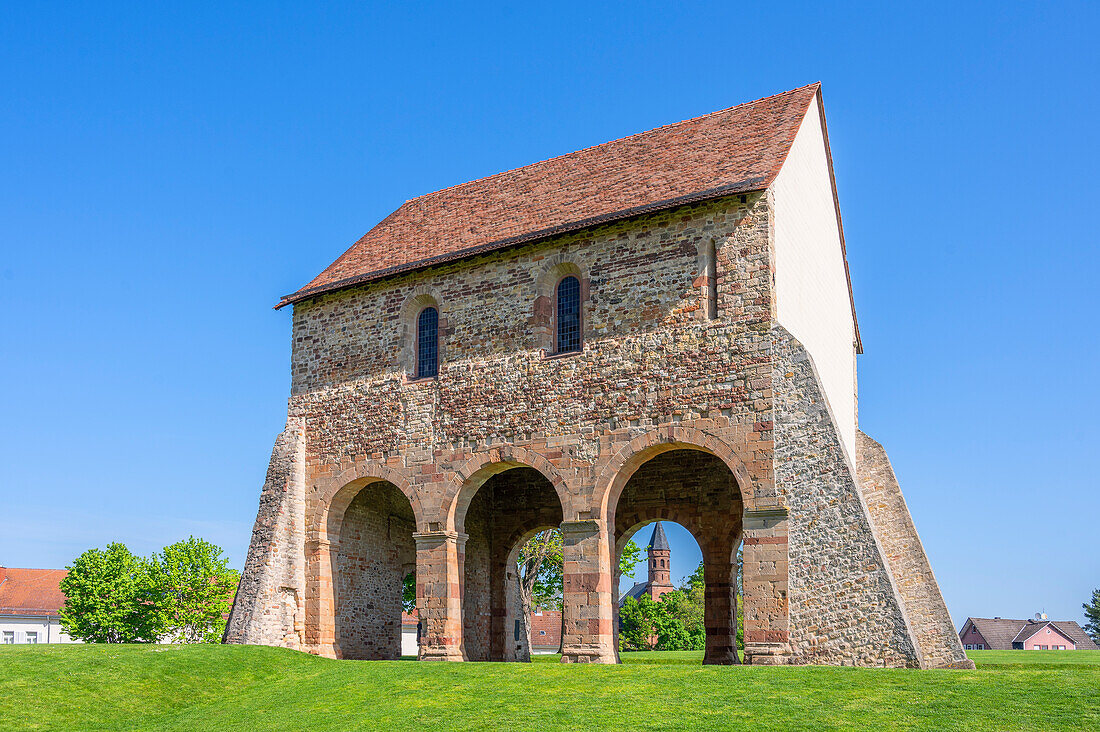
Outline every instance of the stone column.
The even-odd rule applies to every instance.
[[[736,561],[733,557],[733,547],[724,543],[709,550],[704,560],[706,646],[703,664],[708,665],[732,665],[740,663],[737,650]]]
[[[743,556],[745,663],[760,665],[778,665],[787,663],[789,651],[788,640],[788,513],[786,507],[777,506],[745,511]]]
[[[611,551],[609,533],[603,522],[592,520],[562,522],[564,573],[563,641],[563,662],[616,663],[613,626]]]
[[[335,615],[337,606],[334,583],[334,573],[338,563],[339,543],[314,537],[306,540],[306,612],[305,645],[308,652],[330,658],[340,658],[340,652],[335,635]]]
[[[447,531],[414,533],[417,549],[416,591],[418,615],[422,628],[422,636],[419,651],[419,660],[435,660],[458,661],[465,660],[462,648],[462,575],[466,535]]]

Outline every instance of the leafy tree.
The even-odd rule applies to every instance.
[[[627,543],[623,549],[619,559],[619,567],[620,575],[632,578],[634,578],[637,564],[643,559],[643,552],[640,546],[631,539]]]
[[[693,648],[693,640],[682,621],[670,612],[670,608],[683,600],[683,593],[675,591],[662,597],[660,602],[655,602],[646,594],[636,599],[628,598],[620,609],[620,646],[622,650],[688,650]],[[665,598],[670,598],[672,602],[666,602]]]
[[[163,622],[156,594],[151,588],[149,562],[132,554],[122,543],[110,543],[105,550],[93,549],[83,552],[68,568],[68,574],[59,585],[67,600],[60,612],[61,627],[74,639],[96,643],[156,642]]]
[[[1083,629],[1093,638],[1096,643],[1100,644],[1100,589],[1095,589],[1092,594],[1091,601],[1082,605],[1085,617],[1087,621]]]
[[[403,578],[402,599],[402,608],[405,613],[411,614],[416,611],[416,595],[415,572],[410,572]]]
[[[688,578],[679,590],[663,595],[660,600],[666,607],[669,615],[683,626],[688,639],[685,650],[701,650],[705,648],[705,598],[700,565],[699,569]]]
[[[538,533],[521,548],[518,560],[518,571],[521,616],[530,648],[531,632],[529,620],[532,608],[537,607],[559,611],[563,610],[563,577],[564,567],[562,535],[558,529],[548,529]],[[642,557],[642,551],[632,539],[626,545],[620,558],[620,572],[629,577],[634,576],[635,567]]]
[[[221,548],[204,540],[190,537],[164,548],[160,554],[154,554],[148,561],[150,586],[159,608],[163,634],[179,643],[215,643],[220,641],[226,624],[225,616],[230,610],[240,573],[228,567],[228,559],[223,556]]]
[[[561,532],[556,529],[549,529],[540,532],[522,546],[518,560],[518,575],[520,602],[520,618],[527,636],[528,648],[531,643],[530,615],[533,606],[562,610],[563,572],[563,542]]]

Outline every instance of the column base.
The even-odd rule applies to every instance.
[[[757,643],[746,645],[744,664],[749,665],[788,665],[790,661],[789,656],[789,650],[785,643]]]
[[[460,649],[443,647],[444,648],[426,648],[421,648],[418,656],[418,661],[438,661],[461,662],[466,660],[463,655]]]
[[[615,664],[618,662],[614,653],[595,649],[564,649],[561,660],[562,663],[585,663],[608,664]]]

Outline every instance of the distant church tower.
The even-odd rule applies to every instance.
[[[648,577],[647,590],[653,600],[657,600],[663,595],[674,590],[670,578],[670,548],[661,523],[657,522],[653,531],[648,548]]]

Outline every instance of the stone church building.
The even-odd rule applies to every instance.
[[[644,595],[655,601],[664,595],[675,590],[671,582],[671,550],[661,523],[657,522],[654,526],[650,541],[647,547],[647,581],[636,583],[620,598],[619,605],[629,598],[637,599]]]
[[[286,428],[275,442],[240,589],[226,630],[226,642],[279,645],[342,659],[395,658],[400,652],[402,584],[414,574],[422,660],[518,660],[527,654],[513,627],[519,608],[515,571],[518,548],[537,531],[558,526],[564,535],[563,661],[614,663],[619,550],[643,526],[666,518],[692,531],[703,553],[706,594],[706,664],[747,663],[933,667],[966,666],[966,659],[884,451],[857,426],[856,356],[861,350],[819,84],[815,84],[411,199],[400,206],[303,288],[278,302],[293,308],[292,383]],[[734,576],[737,547],[743,547],[744,607],[738,607]],[[744,649],[735,647],[738,612],[744,617]]]

